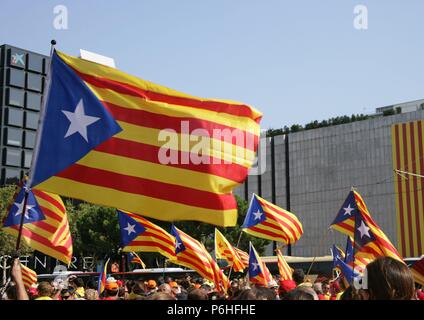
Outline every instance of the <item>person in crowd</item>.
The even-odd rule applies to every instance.
[[[369,296],[367,291],[363,289],[360,289],[358,290],[351,286],[350,286],[344,290],[340,297],[340,300],[369,300]]]
[[[149,280],[147,283],[147,287],[146,296],[149,296],[157,292],[158,291],[157,282],[154,280]]]
[[[97,300],[99,299],[98,292],[99,291],[89,288],[85,290],[85,297],[84,295],[85,300]]]
[[[69,285],[74,289],[74,291],[72,295],[74,299],[84,298],[85,294],[84,281],[80,278],[75,276],[71,276],[68,281]]]
[[[322,291],[323,299],[320,300],[330,300],[331,298],[330,288],[330,284],[328,280],[324,280],[322,283]]]
[[[152,294],[146,299],[149,300],[175,300],[175,298],[170,294],[165,292],[161,292],[159,291],[157,292]]]
[[[317,293],[311,288],[304,286],[299,286],[292,290],[285,296],[285,300],[319,300]]]
[[[381,257],[368,264],[366,268],[367,272],[368,281],[367,281],[369,297],[370,300],[408,300],[415,299],[415,288],[413,275],[408,267],[403,263],[390,257]]]
[[[292,277],[295,282],[297,286],[304,286],[305,284],[305,274],[303,270],[301,269],[295,269],[293,272]]]
[[[254,287],[246,289],[242,289],[239,295],[233,300],[276,300],[277,298],[275,291],[272,289],[264,287],[254,286]]]
[[[145,286],[143,282],[141,281],[138,281],[134,282],[131,288],[131,292],[129,294],[127,298],[129,300],[141,300],[145,299]]]
[[[181,288],[178,284],[178,283],[174,281],[170,281],[169,284],[169,285],[171,288],[171,293],[175,299],[178,299],[178,295],[181,294]]]
[[[275,280],[273,280],[269,283],[268,287],[273,290],[275,291],[276,299],[279,300],[280,300],[279,293],[279,286]]]
[[[39,283],[37,288],[38,290],[38,297],[34,300],[53,300],[52,296],[53,294],[54,289],[52,285],[48,282],[47,281],[43,281]]]
[[[161,284],[158,288],[157,292],[162,292],[167,294],[172,295],[172,290],[171,286],[167,283],[162,283],[164,284]]]
[[[104,296],[103,300],[116,300],[118,299],[119,287],[116,281],[117,280],[110,279],[106,281],[106,283],[104,292]]]
[[[286,296],[288,293],[296,288],[296,282],[293,280],[280,280],[279,284],[279,296],[281,300],[284,300]]]
[[[195,288],[188,292],[188,295],[187,300],[208,300],[208,293],[203,289],[199,288]]]
[[[318,297],[319,300],[326,300],[324,295],[323,292],[322,286],[322,282],[318,281],[313,284],[313,289],[316,293]]]

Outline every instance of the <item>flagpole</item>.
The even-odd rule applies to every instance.
[[[237,249],[241,240],[242,234],[243,233],[241,230],[237,243],[236,247]],[[230,280],[232,279],[230,278],[232,273],[234,263],[233,261],[233,265],[232,263],[229,273],[228,278]]]
[[[24,221],[29,193],[29,189],[25,184],[23,187],[25,191],[24,199],[23,203],[23,207],[21,213],[19,229],[15,251],[16,249],[16,254],[19,258],[19,252],[21,239]]]

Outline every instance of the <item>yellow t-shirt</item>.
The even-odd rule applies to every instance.
[[[73,295],[74,298],[84,298],[85,296],[85,289],[82,287],[80,287],[76,289]]]
[[[39,297],[34,300],[54,300],[50,297],[46,296],[41,296],[43,297]]]

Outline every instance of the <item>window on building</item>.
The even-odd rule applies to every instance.
[[[3,165],[19,167],[21,166],[21,153],[20,149],[8,148],[4,148],[3,153]]]
[[[25,128],[32,129],[36,130],[38,126],[39,113],[30,112],[26,112]]]
[[[28,109],[35,110],[39,111],[41,107],[41,103],[42,95],[40,94],[29,92],[27,92],[26,95],[26,108]]]
[[[27,64],[28,70],[30,70],[38,73],[42,73],[43,72],[44,64],[44,58],[41,56],[34,54],[29,53],[28,56],[28,66]]]
[[[31,73],[27,73],[27,89],[30,90],[40,92],[42,92],[43,81],[43,77],[40,75]]]
[[[25,52],[16,49],[12,49],[12,48],[8,50],[8,53],[9,61],[8,65],[17,68],[25,68],[26,62],[26,56]]]
[[[12,168],[4,168],[2,171],[2,184],[15,184],[20,180],[21,174],[20,170]]]
[[[14,108],[7,108],[5,111],[5,124],[13,126],[23,127],[23,118],[24,114],[22,110]]]
[[[24,153],[24,168],[30,168],[31,164],[31,163],[33,152],[29,150],[25,150]]]
[[[26,87],[25,86],[25,73],[24,71],[10,68],[7,73],[7,81],[8,85],[17,87],[22,88]]]
[[[11,128],[4,128],[4,144],[11,146],[21,147],[22,145],[22,131],[21,129]]]
[[[7,91],[7,99],[6,103],[7,105],[23,107],[24,105],[24,98],[25,94],[24,90],[16,89],[12,88],[8,88]]]
[[[31,131],[25,131],[25,138],[24,147],[27,148],[33,149],[35,147],[36,133],[37,132]]]

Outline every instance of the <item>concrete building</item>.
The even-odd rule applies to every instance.
[[[411,121],[424,119],[424,110],[418,107],[416,111],[396,114],[389,116],[378,116],[362,121],[298,132],[267,138],[267,163],[266,172],[260,176],[250,176],[244,185],[235,190],[236,194],[247,200],[255,193],[296,214],[303,223],[304,233],[300,241],[292,246],[292,256],[320,256],[330,254],[329,248],[334,243],[344,247],[347,237],[336,231],[328,231],[329,227],[350,191],[352,186],[362,195],[374,219],[396,246],[400,240],[401,232],[398,232],[392,150],[392,125]],[[424,212],[417,213],[424,222]],[[267,254],[272,255],[272,247],[268,247]]]
[[[0,167],[0,185],[13,182],[21,179],[30,166],[35,140],[36,130],[38,125],[39,113],[41,106],[42,96],[44,89],[44,81],[47,71],[48,57],[26,50],[3,44],[0,48],[0,151],[1,158]]]

